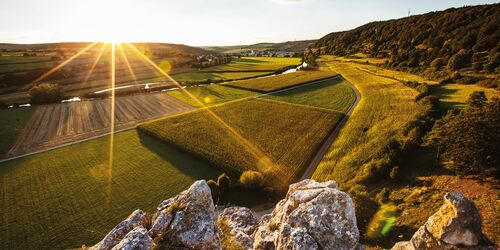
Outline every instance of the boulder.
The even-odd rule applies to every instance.
[[[141,226],[136,226],[133,230],[126,234],[124,238],[116,245],[111,249],[114,250],[146,250],[151,249],[152,245],[152,238],[148,235],[148,230]]]
[[[479,212],[472,202],[464,197],[461,193],[456,192],[448,193],[444,196],[445,202],[436,213],[431,216],[423,226],[419,228],[410,241],[402,242],[398,242],[391,250],[434,249],[497,249],[482,235],[481,224],[481,220]]]
[[[333,181],[319,183],[313,180],[305,180],[291,185],[285,198],[278,203],[270,216],[264,216],[256,229],[254,237],[254,249],[353,249],[358,248],[359,232],[356,225],[356,221],[354,205],[350,197],[345,193],[339,190],[337,184]]]
[[[194,183],[189,189],[184,191],[174,198],[164,201],[160,206],[150,232],[151,235],[161,235],[161,240],[158,241],[160,245],[164,244],[169,247],[173,246],[178,248],[193,249],[220,249],[220,241],[217,229],[215,225],[215,210],[211,195],[210,189],[205,180],[201,180]]]
[[[141,225],[144,216],[144,212],[140,210],[135,210],[127,219],[121,222],[110,231],[100,242],[93,246],[88,249],[95,250],[107,250],[112,248],[122,240],[125,236],[128,233],[136,227],[136,226]]]
[[[258,220],[253,212],[249,209],[245,207],[230,207],[225,209],[224,209],[217,219],[217,225],[221,233],[221,238],[234,242],[240,246],[244,249],[252,249],[253,245],[253,239],[252,235],[256,228],[258,224]]]

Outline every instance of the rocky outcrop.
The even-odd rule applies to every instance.
[[[262,218],[255,233],[254,242],[254,249],[353,249],[358,246],[359,232],[356,225],[356,221],[354,205],[350,197],[345,193],[339,190],[337,184],[333,181],[321,183],[311,180],[305,180],[291,185],[285,198],[278,203],[272,214]]]
[[[138,249],[257,249],[361,249],[353,202],[347,194],[339,190],[337,184],[333,181],[321,183],[311,180],[304,180],[290,186],[286,197],[278,203],[272,212],[261,217],[260,222],[250,209],[242,207],[232,207],[224,209],[216,219],[214,207],[209,187],[205,181],[197,181],[187,190],[175,197],[164,201],[159,205],[155,213],[149,214],[137,210],[114,228],[98,243],[89,249]],[[482,235],[480,215],[474,204],[459,193],[454,192],[445,195],[445,203],[413,236],[410,241],[396,243],[392,250],[437,249],[459,249],[463,250],[482,249],[497,249]]]
[[[162,202],[154,214],[146,214],[139,210],[137,210],[124,221],[119,224],[102,240],[90,249],[102,250],[115,249],[150,249],[154,247],[158,249],[221,249],[218,231],[215,225],[215,209],[211,196],[211,192],[206,182],[202,180],[194,183],[189,189],[184,191],[175,197]]]
[[[258,220],[254,213],[250,209],[243,207],[230,207],[225,209],[224,209],[217,219],[217,225],[222,235],[220,236],[226,240],[232,242],[237,245],[244,249],[253,249],[253,234],[258,224]]]
[[[435,214],[433,214],[423,226],[419,228],[410,241],[400,242],[395,245],[391,250],[437,249],[435,250],[444,249],[497,249],[488,242],[482,234],[480,214],[472,202],[464,197],[461,193],[456,192],[448,193],[444,196],[445,202]]]
[[[133,229],[138,226],[141,226],[142,221],[144,217],[144,212],[140,210],[136,210],[125,220],[121,222],[114,228],[98,243],[89,249],[96,250],[106,250],[110,249],[116,245]]]

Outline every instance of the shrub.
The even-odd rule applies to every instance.
[[[231,181],[229,177],[224,173],[217,178],[217,184],[219,191],[220,192],[222,193],[229,189],[231,185]]]
[[[471,107],[481,107],[485,105],[487,101],[487,98],[484,91],[475,91],[471,93],[467,101],[467,104]]]
[[[213,200],[216,201],[218,200],[218,192],[219,194],[218,186],[217,182],[213,180],[209,180],[208,179],[207,184],[209,187],[210,188]]]
[[[479,86],[486,88],[496,88],[498,86],[497,81],[496,81],[493,79],[484,79],[486,80],[482,80],[476,83]]]
[[[389,197],[390,193],[388,189],[384,187],[380,192],[376,194],[375,199],[380,205],[384,204],[385,203],[389,200]]]
[[[393,180],[399,180],[401,178],[400,173],[399,167],[397,166],[396,166],[392,168],[390,172],[390,178]]]
[[[463,51],[464,50],[460,51],[451,57],[448,62],[448,66],[447,66],[450,71],[458,70],[469,66],[471,62],[471,56],[470,54]]]
[[[50,103],[59,102],[62,98],[62,92],[61,88],[58,84],[46,83],[40,83],[30,89],[31,101],[33,104],[37,104]]]
[[[253,189],[257,189],[264,188],[266,185],[266,181],[263,174],[257,171],[247,170],[249,171],[244,171],[241,175],[239,179],[239,183],[243,186],[247,188]]]

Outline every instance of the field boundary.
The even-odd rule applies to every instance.
[[[245,100],[254,99],[279,93],[294,89],[295,89],[337,78],[341,78],[349,84],[355,93],[360,93],[353,87],[354,86],[339,74],[337,75],[323,79],[313,81],[301,84],[295,85],[282,89],[260,94],[261,95],[252,96],[230,101],[226,102],[216,105],[202,108],[198,108],[193,110],[187,111],[178,114],[174,114],[170,116],[175,116],[182,115],[187,113],[194,112],[204,109],[210,109],[211,107],[215,107]],[[112,132],[108,132],[94,136],[67,143],[48,148],[8,158],[0,159],[0,163],[6,162],[12,160],[49,151],[55,149],[67,146],[110,135]],[[337,127],[344,125],[347,120],[347,118],[354,108],[354,104],[350,110],[346,113],[340,122]],[[138,123],[130,127],[122,129],[114,130],[114,133],[122,132],[128,130],[137,128]],[[336,136],[330,138],[337,129],[336,127],[328,137],[324,144],[328,143],[332,143]],[[356,106],[360,98],[357,94],[355,102]],[[156,118],[149,120],[152,121],[157,120],[162,118]],[[318,165],[321,160],[324,154],[324,152],[319,160]],[[310,171],[310,167],[305,171]],[[312,160],[315,161],[317,156]],[[225,86],[222,83],[221,86]],[[326,146],[322,146],[321,149],[324,147]],[[337,130],[337,135],[339,132]]]
[[[346,112],[341,120],[327,138],[323,144],[320,148],[316,156],[314,157],[309,166],[304,173],[301,178],[301,180],[307,179],[312,177],[312,175],[328,150],[333,143],[333,142],[338,136],[341,130],[347,122],[349,118],[358,104],[361,98],[361,95],[355,86],[348,81],[340,75],[340,79],[341,78],[350,86],[355,95],[355,100],[347,112]]]
[[[234,85],[230,85],[220,84],[226,87],[234,88],[244,90],[251,91],[264,94],[269,93],[273,93],[271,94],[278,93],[275,91],[286,90],[290,90],[290,88],[299,86],[304,85],[310,84],[311,83],[315,83],[319,81],[327,80],[331,78],[339,77],[341,75],[339,74],[335,74],[337,75],[329,76],[330,77],[321,78],[313,80],[300,83],[272,90],[273,91],[267,91],[255,89],[239,86]]]

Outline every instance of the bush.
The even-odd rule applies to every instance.
[[[434,59],[431,63],[431,67],[436,70],[440,70],[442,68],[446,65],[446,63],[443,58],[438,58]]]
[[[40,83],[30,89],[31,101],[34,104],[53,103],[58,102],[62,100],[62,91],[61,87],[57,84],[47,83]]]
[[[219,194],[218,186],[217,182],[213,180],[209,180],[208,179],[207,184],[209,187],[211,191],[212,197],[214,201],[218,200],[218,192]]]
[[[448,66],[447,66],[450,71],[459,70],[463,68],[465,68],[469,66],[471,62],[471,56],[470,54],[465,52],[463,50],[459,52],[451,57],[448,62]]]
[[[399,180],[401,178],[400,171],[398,166],[396,166],[392,168],[390,172],[390,178],[393,180]]]
[[[266,181],[262,173],[255,171],[247,170],[249,171],[244,171],[241,175],[239,179],[239,183],[243,186],[247,188],[254,189],[260,189],[265,187],[266,185]]]
[[[484,91],[475,91],[471,93],[467,101],[467,104],[471,107],[481,107],[485,105],[487,101],[487,98]]]
[[[217,178],[217,185],[219,189],[219,192],[224,192],[229,189],[231,185],[231,181],[229,177],[224,173]]]

